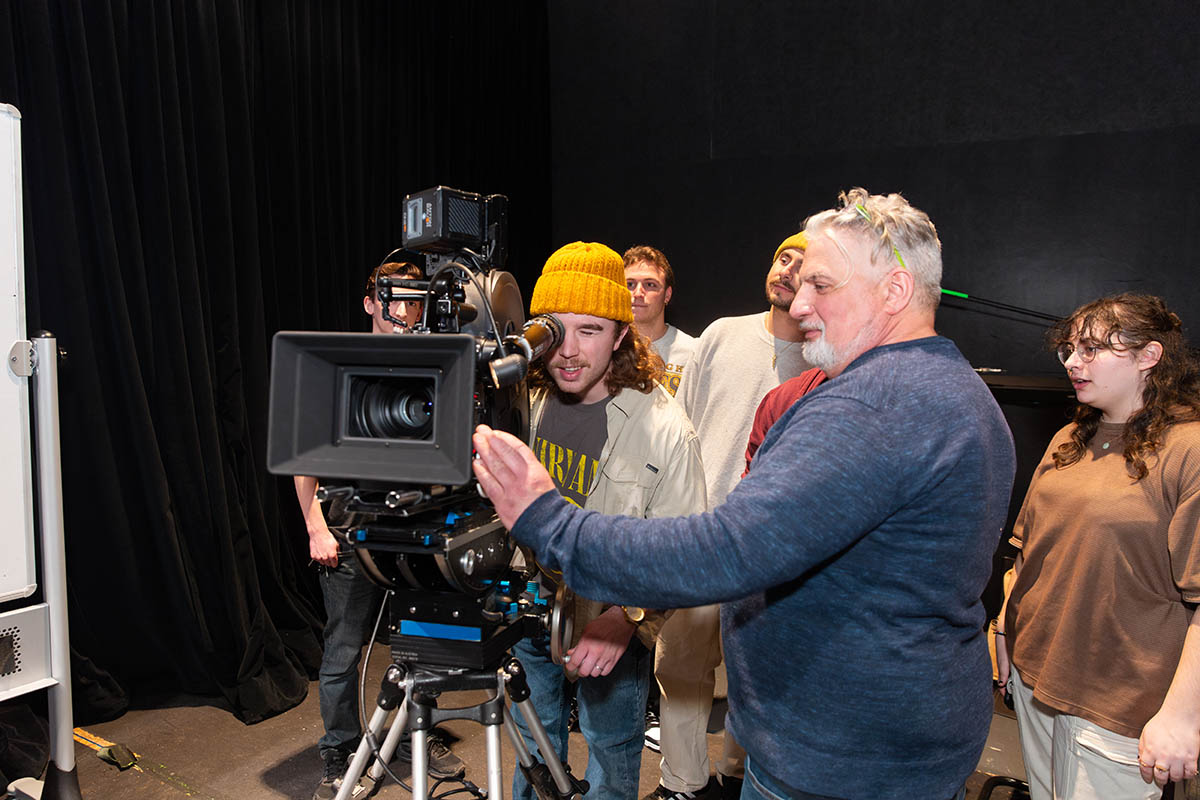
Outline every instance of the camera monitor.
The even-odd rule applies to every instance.
[[[384,336],[370,334],[289,332],[274,337],[267,453],[268,469],[274,473],[368,481],[383,484],[412,483],[458,486],[471,480],[471,436],[474,426],[474,390],[476,378],[476,338],[467,334]]]

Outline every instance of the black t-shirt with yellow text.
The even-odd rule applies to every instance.
[[[583,507],[594,484],[601,454],[607,439],[607,407],[610,397],[592,404],[564,403],[552,393],[547,399],[532,447],[534,454],[549,473],[560,494],[571,503]]]

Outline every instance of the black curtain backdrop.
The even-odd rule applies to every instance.
[[[48,328],[68,354],[60,377],[72,645],[132,691],[150,687],[223,695],[240,719],[254,722],[300,702],[319,661],[321,610],[290,478],[275,478],[263,468],[270,336],[278,329],[365,330],[361,299],[366,274],[399,242],[402,195],[439,183],[473,191],[506,193],[511,198],[512,270],[519,275],[548,254],[549,157],[547,11],[543,2],[495,3],[324,2],[17,0],[0,5],[0,98],[23,113],[28,329]]]

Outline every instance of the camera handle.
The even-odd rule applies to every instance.
[[[395,327],[405,330],[412,330],[405,320],[396,318],[391,311],[391,306],[393,302],[401,301],[410,303],[415,302],[425,304],[429,291],[429,282],[421,280],[388,276],[380,276],[377,281],[376,295],[381,308],[381,316]]]
[[[571,644],[573,633],[574,601],[575,595],[564,583],[560,583],[556,591],[552,608],[550,614],[549,637],[551,660],[556,664],[561,666],[565,663],[564,657]]]

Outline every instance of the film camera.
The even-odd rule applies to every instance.
[[[422,317],[409,335],[281,332],[274,336],[267,451],[268,469],[274,473],[318,477],[321,499],[331,499],[367,519],[346,534],[366,575],[390,591],[390,642],[393,657],[376,715],[408,696],[408,716],[426,727],[414,727],[414,797],[419,796],[418,735],[440,718],[467,716],[489,726],[489,797],[499,797],[498,739],[493,760],[490,736],[498,734],[497,708],[473,707],[479,717],[435,708],[440,691],[494,687],[499,673],[510,698],[525,710],[528,698],[520,666],[507,652],[521,637],[548,628],[557,658],[571,639],[569,597],[564,588],[547,597],[528,569],[513,569],[514,545],[474,481],[471,469],[473,430],[482,423],[527,439],[529,419],[527,366],[561,340],[562,326],[552,315],[524,321],[523,302],[514,277],[502,269],[507,253],[507,197],[483,196],[439,186],[404,198],[404,260],[423,261],[425,278],[381,277],[375,282],[384,317],[400,328],[406,323],[391,314],[393,301],[421,301]],[[520,761],[540,795],[565,798],[585,786],[559,764],[537,765],[507,722]],[[361,748],[349,770],[360,775],[368,753]],[[384,721],[372,719],[370,733],[379,733]],[[531,706],[524,719],[537,721]],[[538,741],[543,754],[554,749]]]

